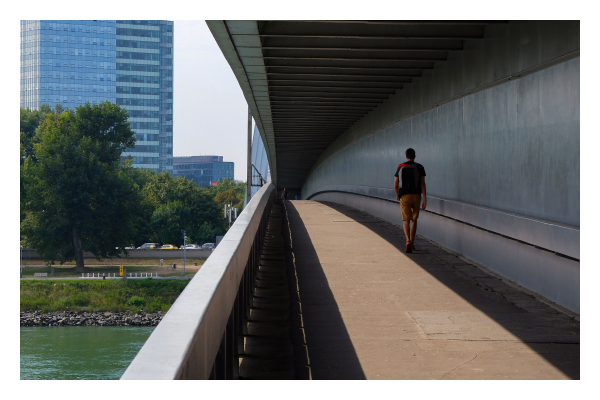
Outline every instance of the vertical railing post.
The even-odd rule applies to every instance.
[[[245,300],[245,306],[244,310],[246,322],[249,318],[250,314],[251,303],[253,294],[253,285],[252,278],[253,280],[254,258],[255,245],[254,243],[250,252],[248,269],[247,274],[248,272],[247,279],[247,292],[248,294]]]
[[[242,279],[236,300],[236,304],[237,310],[236,314],[237,322],[237,332],[236,330],[237,338],[237,351],[238,355],[244,355],[244,335],[248,334],[244,327],[245,322],[243,312],[245,303],[244,302],[245,288],[243,280],[245,279],[245,272]]]
[[[225,364],[226,354],[226,332],[223,332],[221,343],[215,360],[215,379],[220,380],[224,380],[226,375],[225,372],[226,362]]]
[[[235,300],[234,302],[234,306],[231,311],[229,317],[226,327],[225,332],[225,349],[226,347],[225,356],[225,379],[228,380],[234,379],[234,362],[237,358],[237,351],[236,340],[237,336],[235,332],[234,333],[235,326],[234,322],[235,318]]]
[[[216,378],[216,359],[214,363],[213,361],[213,364],[210,375],[208,379],[211,380],[215,380]]]
[[[247,300],[249,296],[248,285],[248,273],[250,266],[248,261],[242,277],[241,287],[242,295],[240,299],[239,298],[240,308],[239,316],[241,323],[241,335],[247,335],[246,316],[246,308]]]

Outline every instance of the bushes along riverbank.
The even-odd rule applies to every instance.
[[[74,312],[79,311],[91,313],[98,312],[127,312],[140,313],[142,310],[147,313],[154,313],[160,311],[165,314],[190,280],[165,279],[161,280],[152,279],[124,280],[113,280],[20,280],[20,312],[38,311],[42,313],[60,312],[69,311]]]

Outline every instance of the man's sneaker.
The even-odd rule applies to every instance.
[[[410,241],[407,241],[406,244],[406,248],[405,252],[408,253],[412,253],[412,245]]]

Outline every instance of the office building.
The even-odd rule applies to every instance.
[[[39,109],[42,104],[48,104],[52,109],[58,103],[67,108],[74,108],[85,103],[96,104],[107,101],[119,104],[129,112],[132,131],[136,132],[137,146],[123,153],[123,157],[131,155],[135,167],[153,169],[159,172],[167,171],[172,173],[173,131],[173,22],[156,20],[74,20],[70,21],[50,20],[21,20],[21,108]]]
[[[223,156],[191,156],[189,157],[173,157],[173,173],[174,177],[183,176],[205,187],[214,185],[219,181],[226,178],[234,180],[234,162],[223,162]]]

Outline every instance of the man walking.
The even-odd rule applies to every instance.
[[[425,210],[427,201],[425,179],[426,174],[423,165],[414,162],[416,154],[414,149],[408,148],[405,153],[407,160],[405,163],[399,165],[395,175],[394,189],[401,206],[404,232],[406,237],[406,253],[411,253],[415,250],[414,243],[420,206]],[[421,192],[423,195],[422,207],[421,204]]]

